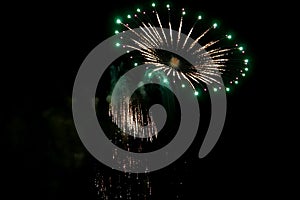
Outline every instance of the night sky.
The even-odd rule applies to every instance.
[[[11,5],[7,7],[12,11],[6,17],[12,20],[7,24],[12,32],[6,34],[13,38],[8,49],[8,73],[1,75],[12,74],[13,78],[3,84],[7,93],[0,120],[5,134],[5,158],[3,174],[5,185],[9,187],[5,190],[12,199],[26,196],[42,199],[101,199],[97,194],[97,189],[94,182],[97,174],[102,173],[105,177],[116,176],[121,173],[110,169],[100,163],[89,154],[79,139],[72,120],[71,98],[74,79],[82,62],[91,50],[114,33],[114,20],[116,15],[124,15],[136,5],[150,7],[151,2],[135,1],[110,1],[107,5],[83,2],[62,4],[52,2],[28,5]],[[274,141],[280,139],[267,122],[273,109],[270,105],[268,97],[277,91],[265,90],[268,85],[265,76],[277,66],[267,61],[274,57],[265,48],[276,48],[268,38],[273,34],[269,31],[276,26],[289,27],[281,21],[274,23],[269,6],[262,6],[259,1],[225,1],[220,2],[200,0],[196,1],[186,0],[180,3],[172,3],[178,8],[184,7],[188,10],[199,11],[213,19],[218,19],[228,30],[233,31],[239,40],[247,44],[247,51],[251,60],[251,74],[228,96],[228,104],[226,122],[220,138],[213,150],[204,159],[198,159],[197,155],[203,138],[201,134],[183,156],[168,167],[150,174],[153,190],[152,199],[174,199],[178,196],[182,199],[199,199],[207,195],[213,197],[217,195],[224,197],[243,199],[244,196],[256,198],[260,195],[267,197],[275,191],[280,193],[282,183],[286,183],[285,175],[279,173],[279,164],[285,162]]]

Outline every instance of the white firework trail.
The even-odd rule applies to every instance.
[[[112,119],[112,123],[113,121],[123,133],[132,133],[131,135],[135,138],[146,138],[146,140],[152,141],[153,137],[157,137],[158,131],[157,127],[153,119],[151,112],[145,114],[143,111],[140,103],[133,105],[128,96],[124,95],[120,95],[119,103],[114,106],[113,107],[111,103],[109,106],[109,115]],[[143,124],[146,123],[146,128],[140,124]],[[121,93],[123,88],[122,88],[117,92]]]
[[[128,134],[134,138],[139,138],[143,141],[153,141],[153,139],[157,138],[158,133],[158,129],[155,122],[153,118],[152,112],[147,107],[143,106],[140,97],[145,98],[146,91],[141,81],[140,83],[141,85],[139,92],[131,98],[131,94],[130,90],[128,86],[132,83],[129,77],[118,78],[119,72],[119,68],[112,65],[110,69],[111,81],[111,86],[113,86],[111,93],[106,97],[107,102],[109,103],[108,114],[111,120],[118,128],[115,132],[115,136],[114,141],[119,141],[118,139],[122,138],[122,141],[127,138]],[[118,94],[114,96],[114,94]]]

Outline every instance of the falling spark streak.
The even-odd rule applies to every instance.
[[[213,59],[215,58],[222,57],[226,54],[217,54],[219,55],[211,56],[209,57]]]
[[[164,72],[168,70],[170,68],[166,68],[163,70]]]
[[[184,49],[186,44],[192,33],[195,26],[200,19],[198,19],[193,25],[188,34],[183,44],[182,49]]]
[[[148,32],[147,32],[143,29],[141,28],[146,35],[150,40],[150,41],[154,43],[151,44],[155,44],[151,46],[157,46],[158,44],[154,41],[156,37],[154,37],[154,36],[150,30],[149,30],[148,26],[147,26],[143,23],[144,26]]]
[[[178,34],[178,38],[177,36],[178,40],[177,38],[177,44],[176,48],[178,48],[178,44],[180,40],[181,32],[183,20],[183,17],[181,17],[179,29]]]
[[[167,68],[164,66],[162,67],[160,67],[153,70],[153,72],[158,71],[164,68]]]
[[[162,26],[160,18],[157,12],[156,11],[156,16],[160,27],[165,40],[165,42],[167,45],[168,47],[168,44],[166,36]]]
[[[193,75],[189,74],[188,73],[188,77],[195,81],[195,82],[199,83],[199,82]]]
[[[191,34],[194,28],[195,27],[192,27],[189,32],[186,38],[182,47],[184,49],[187,42],[190,37]]]
[[[195,90],[195,88],[191,81],[188,79],[184,73],[181,73],[181,74],[185,80],[187,80],[193,89]]]
[[[172,69],[171,67],[167,73],[167,76],[169,76],[169,75],[172,70]]]
[[[172,48],[173,46],[173,41],[172,28],[171,22],[169,20],[169,27],[170,33],[170,37],[171,43],[170,41]]]
[[[155,37],[158,43],[158,46],[161,42],[162,44],[162,39],[159,34],[155,27],[154,27],[149,23],[148,22],[149,28],[150,26],[152,30],[155,35],[154,39]]]
[[[218,40],[216,41],[212,41],[203,46],[197,50],[192,53],[194,54],[199,53],[200,52],[215,44],[220,41]]]
[[[155,123],[154,122],[151,112],[148,117],[147,115],[147,120],[144,117],[142,110],[141,105],[140,105],[133,107],[128,99],[126,99],[130,97],[121,96],[119,101],[119,105],[115,106],[110,105],[109,110],[109,116],[112,117],[112,121],[120,128],[122,132],[126,133],[133,132],[134,136],[134,138],[138,137],[150,139],[148,140],[152,141],[153,134],[156,138],[157,137],[158,131]],[[148,125],[147,129],[143,128],[143,126],[139,126],[138,124],[143,124],[143,121],[147,121],[147,126]]]
[[[155,44],[158,46],[161,42],[159,38],[159,36],[155,29],[154,28],[149,22],[148,25],[151,29],[151,31],[148,27],[148,30],[151,35],[155,41]]]
[[[180,81],[181,79],[180,75],[178,71],[176,71],[177,76]]]
[[[168,8],[168,16],[169,24],[168,22],[169,26],[169,30],[170,38],[171,47],[173,47],[173,39],[172,30],[171,17],[170,12],[170,8]]]
[[[203,56],[207,55],[210,56],[214,54],[222,53],[227,52],[233,50],[231,49],[221,49],[221,51],[219,47],[218,49],[214,49],[206,52],[202,54]]]
[[[206,35],[211,29],[210,27],[209,29],[208,29],[201,35],[192,43],[187,51],[189,51],[198,43],[200,39]]]

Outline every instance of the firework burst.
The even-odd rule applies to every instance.
[[[134,68],[141,64],[147,64],[152,67],[145,71],[145,76],[147,79],[158,78],[162,79],[162,85],[172,86],[168,83],[174,83],[180,81],[180,88],[186,88],[188,84],[193,90],[195,97],[201,94],[200,88],[205,92],[210,91],[217,92],[223,89],[229,93],[234,85],[238,85],[240,80],[245,77],[248,71],[249,59],[245,53],[245,47],[234,42],[232,34],[224,32],[220,30],[220,23],[217,21],[206,23],[202,15],[198,15],[194,21],[187,29],[183,26],[184,23],[189,24],[184,19],[188,13],[183,7],[177,15],[177,23],[178,27],[177,31],[173,31],[174,26],[172,23],[176,17],[172,15],[170,4],[166,4],[167,17],[161,17],[156,8],[156,4],[152,2],[152,9],[147,11],[137,8],[134,14],[129,14],[123,18],[117,18],[116,23],[121,27],[115,31],[115,35],[129,30],[132,34],[132,38],[124,38],[120,35],[120,40],[116,43],[116,47],[126,49],[128,53],[133,50],[139,54],[131,54],[130,59],[134,60]],[[125,93],[127,84],[125,82],[118,93],[124,95],[120,95],[119,103],[114,105],[110,104],[109,115],[114,123],[125,133],[131,133],[135,137],[153,140],[153,136],[157,137],[158,133],[158,129],[154,121],[151,113],[144,109],[141,102],[134,105]],[[178,55],[184,55],[192,59],[195,63],[191,64],[184,58]],[[184,30],[187,30],[187,34],[183,34]]]
[[[192,43],[187,42],[191,38],[195,28],[204,18],[199,14],[191,28],[190,28],[186,37],[182,37],[184,17],[187,13],[183,7],[179,18],[178,34],[174,35],[172,27],[174,27],[171,21],[171,8],[169,4],[165,5],[168,12],[168,20],[166,29],[163,25],[162,20],[156,8],[156,4],[152,2],[152,11],[149,13],[138,8],[135,14],[126,16],[128,23],[118,18],[115,23],[122,25],[126,30],[130,30],[136,37],[131,39],[134,44],[123,44],[117,43],[116,46],[121,46],[138,51],[144,58],[144,64],[151,64],[155,67],[152,72],[162,71],[170,78],[172,77],[174,83],[178,79],[187,81],[194,91],[196,96],[198,94],[195,85],[200,85],[207,92],[207,86],[211,86],[215,92],[225,86],[228,93],[233,85],[237,85],[240,79],[244,77],[248,71],[249,60],[245,54],[245,47],[233,42],[233,34],[222,34],[219,38],[210,40],[203,44],[202,40],[211,32],[219,28],[219,22],[213,22],[207,26],[205,30],[200,33]],[[172,52],[183,51],[193,56],[197,61],[196,65],[192,65],[183,58],[175,54],[161,50],[166,48],[172,50]],[[141,32],[134,31],[134,28],[140,28]],[[220,78],[224,79],[224,83],[220,82]],[[200,48],[195,44],[201,44]],[[151,22],[156,20],[156,24]],[[181,87],[186,87],[183,83]],[[114,32],[118,34],[119,30]]]
[[[146,79],[159,78],[162,86],[172,86],[168,83],[180,82],[180,84],[175,84],[183,89],[190,85],[196,97],[202,93],[197,89],[202,88],[204,92],[209,91],[217,92],[222,90],[227,92],[231,91],[234,85],[238,85],[240,80],[248,74],[250,60],[246,55],[245,46],[239,44],[234,41],[234,35],[230,33],[215,34],[219,37],[212,37],[212,33],[220,32],[220,23],[215,21],[206,24],[203,15],[198,15],[195,20],[191,25],[183,19],[188,15],[186,10],[182,8],[176,21],[176,26],[171,22],[176,18],[171,17],[171,7],[168,3],[165,8],[168,14],[164,17],[160,16],[155,3],[152,3],[152,9],[149,11],[144,11],[138,8],[134,14],[129,14],[122,18],[115,19],[119,27],[115,34],[129,30],[135,37],[129,38],[131,44],[124,42],[123,38],[115,42],[116,48],[125,48],[129,54],[132,49],[138,53],[130,54],[129,58],[133,61],[133,67],[143,64],[147,64],[153,66],[144,71]],[[128,135],[132,135],[134,139],[138,138],[153,142],[158,136],[159,129],[149,109],[143,105],[145,103],[140,99],[147,98],[145,90],[132,98],[127,92],[127,86],[131,80],[124,80],[120,83],[121,87],[115,92],[119,94],[116,104],[111,104],[111,98],[108,97],[109,107],[108,114],[112,121],[117,127],[117,131],[114,133],[116,137],[112,142],[119,145],[125,150],[134,152],[135,147],[128,141]],[[102,175],[98,174],[95,180],[95,184],[99,191],[99,196],[103,199],[108,199],[115,194],[114,198],[119,198],[132,199],[132,188],[136,188],[137,194],[135,198],[139,199],[141,188],[131,182],[139,180],[138,173],[133,181],[134,176],[129,173],[124,174],[117,177],[110,177],[106,178]],[[121,167],[124,172],[126,172],[137,162],[129,157],[122,160],[118,156],[118,150],[114,149],[112,153],[112,157]],[[142,185],[146,186],[142,195],[146,198],[150,198],[152,191],[151,181],[146,172],[144,179],[148,181]],[[185,58],[181,57],[179,51],[193,57],[196,62],[192,65]],[[119,78],[122,74],[111,68],[111,77]],[[118,189],[114,189],[113,183],[117,184],[118,188],[124,187],[126,192],[122,192]],[[138,149],[139,153],[143,151],[143,146],[141,142]],[[200,32],[197,26],[201,26],[202,30]],[[117,83],[111,83],[112,88]],[[176,33],[172,30],[176,27]],[[168,98],[168,103],[172,102]],[[139,27],[139,31],[135,30]],[[167,95],[164,95],[165,100]]]

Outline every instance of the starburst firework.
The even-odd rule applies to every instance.
[[[201,85],[205,92],[207,86],[211,86],[215,92],[225,86],[228,93],[231,87],[238,84],[240,78],[247,76],[249,60],[245,54],[245,47],[227,40],[233,40],[233,34],[222,34],[222,36],[216,39],[213,38],[204,44],[201,41],[212,31],[219,28],[219,22],[213,22],[200,34],[196,38],[192,43],[187,42],[191,38],[196,25],[204,19],[201,15],[197,16],[196,20],[188,32],[187,37],[182,37],[184,17],[187,12],[183,7],[181,10],[181,15],[179,21],[178,34],[174,35],[171,21],[171,8],[169,4],[166,5],[168,12],[168,20],[167,31],[163,26],[162,20],[156,8],[156,4],[152,3],[153,10],[151,12],[153,16],[148,15],[147,12],[137,8],[135,15],[127,15],[127,20],[135,25],[123,22],[119,17],[116,22],[132,32],[136,37],[131,39],[134,43],[130,45],[123,43],[122,47],[137,50],[145,59],[144,64],[151,64],[155,67],[152,72],[163,71],[169,78],[173,77],[174,83],[176,79],[187,81],[194,91],[196,96],[199,93],[194,85]],[[163,46],[175,52],[179,50],[191,54],[197,61],[196,65],[192,65],[183,58],[175,54],[161,50]],[[140,28],[141,32],[134,31],[134,28]],[[224,84],[219,81],[221,77],[225,80]],[[152,23],[151,17],[155,19],[156,23]],[[231,44],[222,44],[226,41]],[[119,42],[115,46],[121,46]],[[200,48],[195,44],[201,44]],[[114,32],[118,34],[119,30]]]

